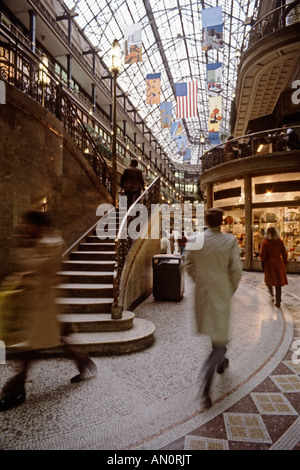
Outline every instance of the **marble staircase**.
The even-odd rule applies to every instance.
[[[62,269],[59,275],[60,282],[57,288],[58,293],[59,317],[70,333],[69,337],[72,344],[80,346],[89,354],[110,354],[130,352],[146,347],[153,342],[155,327],[151,322],[136,318],[134,313],[129,311],[122,311],[122,319],[111,319],[111,309],[113,301],[113,278],[116,256],[114,238],[99,239],[94,228],[79,245],[76,250],[70,252],[68,259],[63,262]]]

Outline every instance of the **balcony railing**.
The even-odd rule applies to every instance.
[[[255,23],[249,32],[246,41],[247,47],[249,48],[256,44],[260,40],[275,32],[276,32],[292,24],[300,22],[300,0],[297,0],[293,2],[273,10],[267,14]]]
[[[247,157],[253,157],[268,154],[272,154],[297,150],[300,150],[300,126],[291,126],[254,133],[248,134],[238,138],[227,140],[226,142],[214,147],[203,155],[202,160],[202,173],[207,170],[216,166],[230,161],[237,160]]]
[[[89,134],[83,122],[77,112],[77,109],[73,102],[71,92],[61,85],[56,76],[51,65],[42,60],[44,56],[39,57],[28,49],[24,49],[13,43],[0,41],[0,79],[8,83],[17,88],[40,104],[51,113],[55,115],[63,124],[65,129],[72,137],[74,141],[83,153],[86,159],[92,167],[99,179],[110,192],[111,185],[111,172],[104,158],[96,144]]]

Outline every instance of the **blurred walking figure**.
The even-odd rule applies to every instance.
[[[171,249],[170,240],[169,242],[167,231],[163,230],[162,232],[161,245],[161,253],[164,254],[171,254]]]
[[[187,239],[184,233],[184,231],[182,231],[181,236],[177,239],[177,243],[180,250],[180,254],[183,255],[185,254],[185,249],[187,241]]]
[[[138,199],[144,189],[144,180],[142,171],[138,167],[138,160],[132,159],[129,167],[125,169],[121,177],[121,189],[124,190],[125,194],[127,198],[127,209],[134,203],[134,201]]]
[[[18,308],[17,312],[8,312],[12,315],[16,314],[18,320],[13,332],[8,330],[5,340],[7,346],[12,345],[17,346],[19,369],[18,373],[7,381],[2,391],[0,402],[0,411],[4,411],[24,402],[26,398],[25,385],[28,368],[32,360],[36,358],[38,352],[47,349],[63,346],[75,362],[80,373],[72,378],[70,382],[77,382],[86,379],[89,373],[95,372],[96,367],[89,357],[67,343],[67,338],[62,337],[61,326],[57,319],[56,297],[54,291],[57,281],[57,273],[61,267],[62,239],[54,234],[47,216],[43,212],[29,211],[23,215],[22,222],[16,235],[17,245],[14,255],[15,259],[15,272],[6,279],[5,283],[11,284],[15,283],[17,290],[14,303]]]
[[[283,286],[288,284],[286,273],[286,267],[288,263],[287,251],[277,231],[274,227],[268,227],[265,234],[260,253],[260,257],[263,265],[264,273],[264,280],[273,301],[274,297],[273,287],[275,287],[275,306],[279,308],[281,304],[282,285]]]
[[[242,271],[237,241],[235,237],[220,231],[223,215],[223,211],[219,209],[209,209],[205,215],[205,221],[208,227],[204,232],[204,243],[202,248],[197,250],[187,250],[186,261],[186,270],[195,282],[195,313],[198,332],[210,337],[212,350],[203,367],[201,374],[205,377],[200,392],[202,409],[208,409],[211,405],[210,390],[215,370],[221,375],[229,364],[229,360],[225,356],[229,339],[229,334],[231,299],[237,288],[242,275]]]

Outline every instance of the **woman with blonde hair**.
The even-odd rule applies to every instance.
[[[273,291],[273,285],[275,288],[275,306],[280,308],[282,286],[287,285],[288,283],[286,272],[286,267],[288,263],[287,252],[283,242],[280,237],[275,227],[268,227],[265,234],[260,253],[260,257],[263,264],[264,274],[264,281],[273,299],[274,296]]]

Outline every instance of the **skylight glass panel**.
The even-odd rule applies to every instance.
[[[183,134],[186,138],[192,157],[191,163],[198,163],[200,135],[208,136],[209,108],[208,104],[206,67],[207,63],[218,62],[223,64],[222,110],[223,114],[220,132],[225,139],[230,133],[230,112],[236,81],[238,62],[235,55],[236,49],[241,49],[246,42],[245,37],[250,28],[244,21],[255,14],[256,1],[240,0],[114,0],[65,0],[65,4],[70,10],[74,8],[78,15],[75,20],[94,46],[101,48],[100,56],[109,67],[111,45],[114,39],[118,39],[122,48],[124,41],[124,26],[136,23],[142,23],[143,62],[124,66],[118,78],[118,84],[124,92],[130,94],[130,100],[134,106],[138,107],[140,116],[146,120],[149,127],[165,149],[171,159],[178,161],[183,158],[176,154],[176,145],[166,138],[166,130],[161,129],[159,105],[146,105],[146,74],[161,72],[161,101],[173,101],[173,119],[176,119],[176,99],[174,85],[177,83],[198,80],[198,117],[184,120]],[[218,6],[222,7],[224,47],[220,50],[202,51],[202,23],[201,10]],[[209,149],[211,145],[207,138],[205,148]]]

